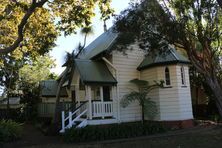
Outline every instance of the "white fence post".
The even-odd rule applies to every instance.
[[[72,112],[69,111],[69,127],[72,127]]]

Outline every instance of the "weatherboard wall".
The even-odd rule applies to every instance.
[[[150,85],[154,84],[154,81],[162,80],[163,79],[158,79],[157,70],[157,68],[155,67],[152,68],[143,70],[141,72],[140,78],[141,76],[141,80],[145,80],[149,82],[149,86]],[[160,109],[159,93],[159,89],[157,89],[159,88],[155,89],[149,92],[151,93],[148,94],[148,98],[149,96],[153,102],[154,101],[156,104],[156,106],[158,111],[157,115],[156,115],[154,120],[160,120],[160,113],[159,115]],[[148,119],[150,119],[146,116],[144,116]]]
[[[178,91],[180,102],[180,107],[181,117],[180,115],[181,120],[189,119],[193,119],[192,103],[191,98],[190,82],[189,77],[189,68],[188,66],[184,66],[185,74],[185,85],[181,85],[181,80],[179,83],[180,85],[178,85]],[[177,73],[180,74],[180,69],[181,65],[177,65]],[[179,75],[178,76],[179,78]]]
[[[162,121],[171,121],[180,120],[193,119],[191,101],[190,90],[189,77],[188,72],[188,68],[186,65],[185,70],[186,85],[182,86],[181,78],[181,74],[180,70],[181,66],[179,65],[170,65],[168,67],[170,71],[171,85],[169,86],[165,86],[165,88],[160,88],[159,91],[159,99],[160,119]],[[165,66],[161,67],[158,67],[157,70],[158,79],[165,79],[164,70],[165,72]]]
[[[137,87],[129,82],[130,80],[141,77],[140,76],[140,74],[138,70],[137,69],[138,65],[140,64],[144,57],[144,52],[138,48],[139,47],[135,45],[131,45],[132,49],[126,50],[126,52],[125,53],[114,50],[112,53],[112,61],[113,65],[117,68],[118,74],[118,84],[119,94],[119,100],[121,100],[125,94],[126,94],[132,91],[133,90],[137,90]],[[128,107],[124,108],[120,105],[119,108],[120,114],[119,112],[120,117],[119,117],[121,122],[136,121],[141,120],[141,108],[138,103],[139,102],[132,102]]]

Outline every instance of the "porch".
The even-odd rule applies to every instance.
[[[76,128],[80,128],[89,125],[108,124],[115,123],[118,121],[115,119],[114,102],[113,102],[115,94],[114,89],[116,88],[113,86],[94,86],[86,85],[85,88],[85,99],[84,101],[80,100],[80,98],[76,96],[75,97],[77,100],[75,105],[70,108],[66,110],[62,111],[62,127],[61,132],[64,132],[66,128],[71,128],[69,127],[75,126]],[[92,95],[92,93],[96,94],[97,95]],[[71,94],[75,94],[74,92]],[[99,94],[98,92],[99,89]]]
[[[102,119],[106,118],[110,118],[113,117],[113,102],[111,101],[104,101],[103,103],[99,100],[92,100],[92,119],[97,119],[102,118]],[[55,107],[55,103],[38,103],[38,116],[41,117],[45,117],[52,118],[54,115]],[[68,112],[73,106],[73,103],[71,102],[61,102],[61,105],[64,112]],[[77,109],[78,105],[77,102],[75,105]],[[80,105],[81,104],[85,101],[81,101]]]
[[[101,61],[97,61],[85,60],[76,59],[75,64],[76,68],[72,79],[71,86],[70,91],[71,89],[71,97],[73,101],[78,103],[66,112],[64,110],[62,113],[62,128],[61,133],[67,128],[74,126],[78,128],[79,127],[83,127],[89,124],[107,124],[111,122],[116,122],[116,113],[117,113],[114,101],[117,95],[116,88],[117,81],[109,70],[105,63]]]

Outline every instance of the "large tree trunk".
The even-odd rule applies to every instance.
[[[56,98],[55,111],[53,121],[53,125],[55,129],[55,130],[59,128],[60,115],[62,114],[60,114],[62,110],[61,111],[62,107],[60,101],[60,94],[62,86],[63,85],[68,72],[68,68],[67,67],[58,85],[57,91],[56,94]]]
[[[205,77],[206,79],[207,84],[208,84],[212,91],[215,97],[216,107],[217,105],[218,111],[219,113],[222,118],[222,90],[221,86],[216,77]]]

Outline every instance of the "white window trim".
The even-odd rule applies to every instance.
[[[185,69],[183,65],[182,67],[181,65],[180,70],[181,84],[182,86],[186,86],[186,76],[185,78],[186,74],[185,76]],[[185,84],[182,83],[183,81],[184,83]]]
[[[164,74],[165,80],[164,78],[165,81],[164,86],[167,87],[172,87],[171,80],[170,71],[169,67],[165,67],[164,70]],[[169,73],[169,83],[171,84],[166,84],[166,69],[168,69]]]

